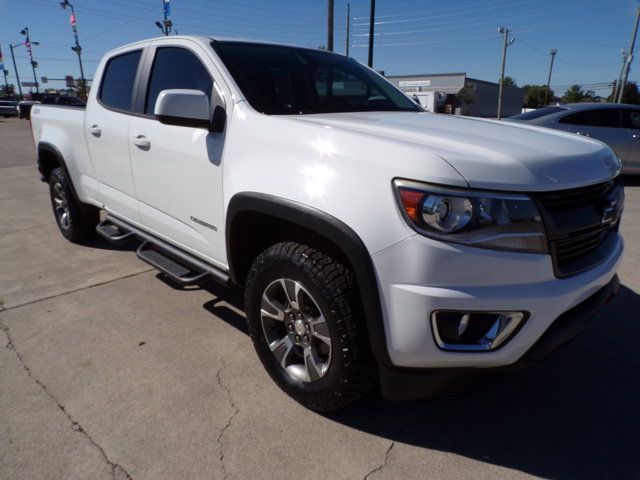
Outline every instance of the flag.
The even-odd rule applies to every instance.
[[[27,50],[30,61],[33,61],[32,51],[31,44],[29,41],[30,40],[25,39],[23,43]]]
[[[170,17],[171,13],[170,0],[164,0],[164,15],[168,17],[169,15]]]
[[[76,13],[72,13],[70,17],[70,25],[74,27],[76,26],[76,22],[77,20],[75,14]]]

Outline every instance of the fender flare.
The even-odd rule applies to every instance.
[[[41,153],[46,152],[53,155],[57,160],[60,165],[65,171],[66,175],[70,182],[71,186],[71,190],[75,200],[82,203],[77,195],[73,181],[66,163],[63,156],[56,146],[48,142],[39,142],[37,148],[37,168],[42,177],[42,180],[46,182],[47,180],[44,174],[43,167],[41,163]]]
[[[343,222],[327,213],[301,203],[275,196],[252,192],[245,192],[234,195],[229,203],[226,218],[226,242],[228,250],[228,259],[230,278],[237,284],[238,279],[231,260],[233,256],[233,245],[230,238],[234,219],[238,213],[250,212],[266,214],[303,227],[325,238],[340,248],[350,262],[357,280],[374,358],[382,365],[392,365],[388,352],[377,278],[370,253],[356,232]]]

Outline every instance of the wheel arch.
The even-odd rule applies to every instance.
[[[348,265],[356,276],[362,306],[373,353],[378,362],[387,365],[391,365],[386,343],[385,331],[377,279],[369,251],[355,231],[338,219],[324,212],[300,203],[279,197],[260,193],[245,192],[234,195],[229,203],[226,219],[226,242],[230,277],[235,284],[243,285],[253,261],[261,251],[280,241],[298,241],[322,250]]]
[[[37,148],[37,167],[42,177],[43,181],[48,182],[51,174],[55,168],[62,167],[70,183],[72,193],[76,201],[80,202],[79,198],[75,189],[70,173],[63,156],[56,146],[48,142],[39,142]]]

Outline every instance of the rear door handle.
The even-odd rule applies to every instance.
[[[88,126],[88,131],[93,135],[97,137],[100,137],[101,133],[101,130],[99,126],[94,124],[89,127]]]
[[[143,135],[139,135],[133,139],[133,143],[138,147],[144,150],[148,150],[150,147],[150,141]]]

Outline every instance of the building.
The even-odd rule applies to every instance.
[[[389,76],[385,77],[409,96],[416,96],[428,110],[444,113],[454,113],[482,117],[496,117],[499,91],[499,84],[467,77],[466,73],[445,73],[439,74]],[[521,113],[524,97],[522,88],[505,86],[503,93],[503,101],[502,116],[506,117]]]

